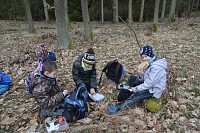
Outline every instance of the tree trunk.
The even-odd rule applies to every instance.
[[[117,15],[118,15],[118,0],[113,0],[113,21],[114,23],[118,23],[119,22],[119,19]],[[116,14],[117,14],[117,15]]]
[[[140,18],[139,22],[143,22],[143,16],[144,6],[145,0],[142,0],[140,13]]]
[[[24,0],[25,10],[28,22],[29,27],[29,31],[30,33],[34,33],[35,31],[32,19],[32,16],[30,8],[29,0]]]
[[[49,20],[49,14],[48,13],[46,0],[43,0],[44,11],[45,13],[45,18],[48,23]]]
[[[103,4],[103,0],[101,0],[101,18],[103,24],[104,22],[104,15]]]
[[[175,18],[175,12],[176,4],[176,0],[172,0],[170,9],[169,18],[170,20],[174,20]]]
[[[92,40],[93,39],[92,28],[91,27],[89,14],[88,9],[88,0],[81,0],[81,4],[82,10],[83,21],[85,32],[85,38],[88,39],[90,38]]]
[[[199,3],[200,0],[197,0],[196,8],[198,11]]]
[[[129,24],[132,24],[133,23],[133,19],[132,8],[132,0],[129,0]]]
[[[160,0],[156,0],[155,3],[154,15],[153,26],[153,31],[156,32],[157,32],[158,16],[159,10],[159,8]]]
[[[66,48],[70,47],[69,46],[69,40],[68,25],[68,8],[67,4],[68,0],[54,0],[55,12],[56,19],[57,31],[58,40],[61,46],[61,47]]]
[[[166,0],[163,0],[162,11],[161,16],[161,20],[163,20],[165,16],[165,10]]]

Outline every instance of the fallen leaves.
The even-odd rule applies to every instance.
[[[198,43],[199,39],[200,19],[179,21],[169,24],[162,23],[158,33],[151,33],[148,28],[148,23],[138,24],[143,26],[143,29],[137,28],[136,31],[141,45],[153,45],[156,55],[165,56],[169,64],[168,79],[168,84],[162,110],[157,113],[150,113],[145,111],[142,103],[126,110],[124,110],[115,115],[110,116],[105,113],[104,107],[116,103],[118,91],[115,85],[112,81],[106,79],[105,75],[103,76],[102,85],[97,89],[106,96],[105,100],[97,104],[95,110],[89,115],[89,119],[82,120],[76,125],[71,124],[69,128],[66,132],[77,132],[81,131],[90,132],[126,132],[130,133],[135,132],[169,132],[173,133],[178,132],[193,132],[200,131],[200,119],[199,104],[200,100],[199,93],[200,65],[199,54],[200,48]],[[118,24],[118,25],[91,23],[96,26],[93,30],[94,34],[94,40],[90,41],[85,41],[83,37],[83,27],[77,23],[72,25],[73,29],[70,31],[71,41],[74,47],[66,50],[59,48],[56,38],[56,28],[54,23],[50,23],[36,22],[39,27],[43,25],[52,28],[42,29],[40,28],[36,34],[30,34],[25,31],[19,29],[24,29],[25,22],[5,22],[0,21],[4,25],[3,29],[4,35],[0,35],[3,43],[0,47],[2,50],[0,61],[1,71],[10,74],[15,83],[12,87],[11,90],[0,96],[0,128],[12,132],[28,132],[37,131],[46,132],[42,123],[38,123],[39,107],[33,98],[26,94],[26,89],[24,80],[32,70],[36,68],[37,62],[34,56],[35,47],[39,43],[43,42],[47,43],[49,48],[56,53],[58,66],[58,83],[64,86],[69,90],[75,87],[71,74],[72,64],[80,54],[85,52],[89,46],[94,46],[97,60],[97,81],[99,79],[101,72],[106,63],[117,58],[127,71],[133,70],[140,62],[139,49],[130,32],[124,24]],[[11,31],[7,31],[7,29],[15,29],[15,32]]]

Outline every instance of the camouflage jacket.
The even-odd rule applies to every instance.
[[[82,61],[83,55],[84,54],[80,55],[76,61],[74,62],[72,70],[72,75],[74,80],[76,84],[76,85],[80,85],[82,83],[87,84],[85,83],[90,83],[90,87],[93,88],[97,88],[96,72],[95,64],[94,66],[93,64],[92,70],[84,70],[84,68],[82,66]]]
[[[43,109],[47,109],[49,111],[56,111],[57,108],[62,101],[63,101],[64,97],[63,93],[62,92],[63,90],[56,85],[56,81],[55,79],[44,76],[37,75],[32,79],[31,80],[29,84],[32,89],[32,93],[36,101],[40,106]]]

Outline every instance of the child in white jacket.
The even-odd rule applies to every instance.
[[[132,93],[132,95],[127,99],[116,105],[111,106],[107,108],[107,112],[110,114],[113,114],[122,109],[126,107],[129,107],[135,105],[136,103],[145,99],[152,98],[150,97],[160,98],[162,94],[165,89],[166,85],[167,73],[166,71],[167,67],[167,62],[165,58],[160,58],[155,56],[153,52],[153,48],[150,46],[145,46],[141,49],[140,54],[143,59],[143,60],[147,61],[149,65],[148,66],[147,68],[143,70],[144,69],[137,70],[137,71],[140,76],[141,80],[143,80],[143,83],[134,87],[131,87]],[[135,82],[133,81],[129,80],[131,81],[129,82]]]

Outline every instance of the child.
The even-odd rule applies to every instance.
[[[75,82],[77,87],[81,84],[85,84],[86,87],[88,92],[93,95],[94,94],[96,94],[97,88],[96,72],[95,63],[95,54],[92,48],[89,48],[87,52],[79,56],[77,60],[74,62],[72,70],[72,74],[74,81]]]
[[[167,71],[166,73],[167,66],[167,62],[165,58],[156,57],[153,52],[153,48],[150,46],[145,46],[141,49],[140,54],[144,61],[147,61],[149,65],[148,66],[146,69],[141,69],[137,70],[138,73],[140,78],[139,80],[142,81],[140,84],[134,87],[131,87],[132,95],[127,99],[125,99],[120,103],[119,104],[108,107],[107,110],[109,114],[113,114],[122,109],[128,107],[132,106],[138,102],[143,100],[146,99],[153,97],[157,98],[157,99],[161,97],[162,94],[165,89],[166,85]],[[130,86],[134,85],[134,82],[137,82],[138,84],[138,79],[136,78],[131,79],[133,80],[129,80],[129,84]]]
[[[52,61],[56,61],[56,57],[54,53],[53,52],[49,52],[47,49],[46,45],[43,43],[39,44],[39,45],[36,50],[36,56],[38,59],[38,68],[37,66],[36,70],[33,71],[25,81],[25,83],[27,87],[30,94],[32,94],[31,88],[29,87],[29,83],[32,78],[37,74],[38,74],[42,71],[42,67],[43,63],[44,63],[49,60]]]
[[[62,90],[56,83],[56,79],[57,73],[56,69],[57,69],[56,63],[51,61],[48,61],[43,64],[42,70],[40,74],[38,74],[32,78],[29,84],[32,89],[32,93],[36,101],[40,106],[42,109],[41,114],[41,118],[45,118],[54,115],[63,115],[64,111],[62,105],[62,103],[64,99],[68,92],[67,90]]]

